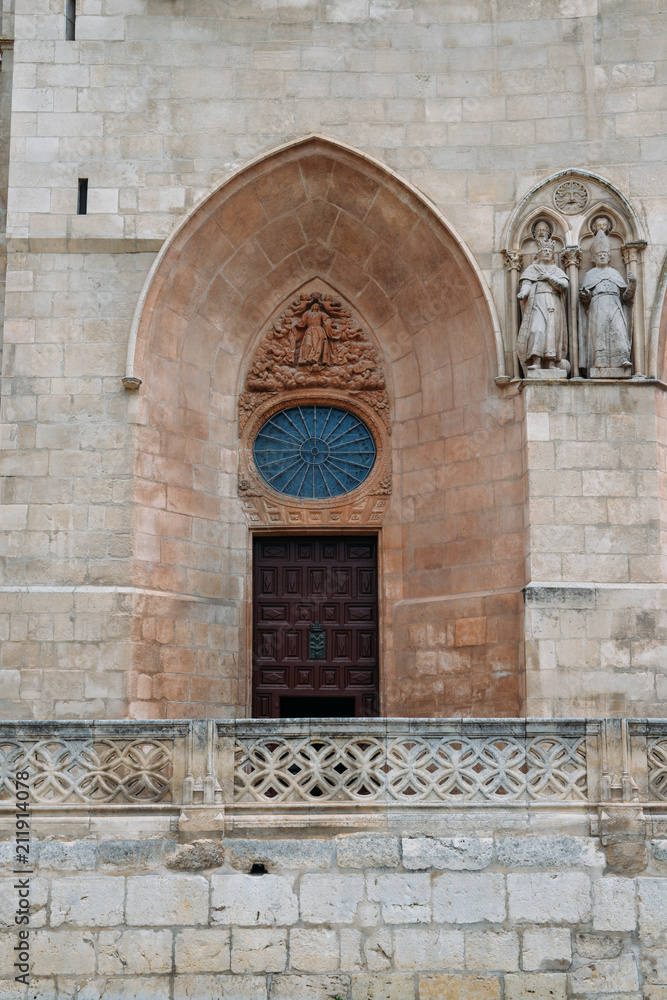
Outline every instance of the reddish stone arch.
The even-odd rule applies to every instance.
[[[397,177],[360,154],[315,137],[280,150],[251,165],[208,198],[179,229],[157,261],[137,319],[133,373],[141,378],[137,439],[137,527],[134,568],[136,585],[161,594],[144,598],[152,609],[155,633],[138,636],[134,649],[136,715],[244,714],[249,701],[248,610],[249,535],[238,498],[236,476],[238,441],[237,399],[247,363],[266,317],[292,292],[317,274],[339,290],[365,317],[382,352],[392,389],[393,497],[382,530],[383,711],[392,715],[514,715],[520,710],[519,590],[523,584],[523,489],[519,401],[501,399],[493,381],[498,372],[498,333],[486,291],[470,256],[432,208]]]

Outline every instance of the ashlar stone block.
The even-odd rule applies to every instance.
[[[176,874],[161,875],[130,876],[127,880],[127,896],[126,903],[127,923],[138,926],[175,925],[187,925],[207,923],[209,914],[208,898],[209,892],[208,882],[203,876]]]
[[[537,873],[533,874],[510,874],[507,878],[510,920],[521,922],[546,923],[574,923],[590,919],[591,914],[590,881],[587,875],[578,873]]]
[[[381,903],[383,917],[387,923],[428,922],[431,917],[431,880],[428,874],[390,874],[392,875],[367,876],[367,891],[369,900]]]
[[[523,935],[522,956],[522,967],[524,971],[562,971],[568,969],[572,960],[571,932],[569,928],[537,928],[526,930]]]
[[[635,929],[637,923],[634,879],[609,877],[596,880],[593,884],[593,928],[598,931],[630,931]]]
[[[442,975],[421,975],[419,979],[419,1000],[500,1000],[501,994],[500,977],[492,976]]]
[[[172,933],[168,930],[155,931],[142,929],[130,929],[122,932],[116,931],[103,931],[99,933],[98,956],[98,971],[103,974],[116,976],[126,974],[147,974],[170,973],[172,969]]]
[[[510,971],[519,971],[519,937],[514,931],[498,931],[483,929],[472,929],[465,932],[465,963],[468,970]]]
[[[667,929],[667,893],[665,889],[665,880],[660,878],[637,878],[637,894],[639,917],[639,932],[640,938],[659,938]]]
[[[349,988],[349,977],[345,975],[334,976],[320,975],[278,975],[272,977],[269,992],[270,1000],[300,1000],[333,1000],[337,996],[346,996]]]
[[[267,1000],[266,976],[216,975],[183,975],[175,978],[174,983],[174,1000]]]
[[[404,838],[402,843],[403,865],[407,870],[432,869],[462,871],[483,869],[489,866],[493,857],[493,838],[445,838],[415,837],[413,838]]]
[[[506,917],[505,877],[500,873],[453,873],[440,875],[434,880],[433,895],[433,912],[435,920],[444,923],[474,923],[485,920],[496,923],[502,923]]]
[[[184,973],[209,972],[223,972],[228,970],[230,966],[230,930],[222,927],[209,928],[186,929],[177,934],[175,942],[175,970],[177,974]]]
[[[290,966],[292,970],[308,972],[329,972],[336,971],[339,967],[340,962],[338,937],[335,931],[323,928],[306,929],[301,927],[290,930],[289,942],[290,954]]]
[[[438,971],[448,969],[458,970],[464,968],[464,940],[462,931],[431,928],[405,928],[394,932],[394,967],[398,970]]]
[[[414,1000],[414,974],[378,973],[352,975],[351,982],[351,1000]]]
[[[93,934],[86,931],[58,931],[40,930],[35,932],[32,945],[33,953],[32,972],[36,975],[65,974],[87,974],[95,971],[95,942]]]
[[[300,894],[301,919],[307,923],[350,923],[354,921],[357,908],[364,894],[364,876],[342,876],[318,874],[305,875],[301,881]]]
[[[287,961],[287,930],[272,928],[234,928],[232,932],[231,963],[232,972],[241,974],[279,972],[285,969]]]
[[[505,1000],[566,1000],[567,994],[567,976],[563,973],[535,973],[533,974],[510,974],[505,976],[504,985]]]
[[[103,927],[122,923],[124,918],[125,884],[124,878],[111,876],[71,876],[66,879],[54,879],[51,888],[51,899],[50,918],[51,926],[57,927],[63,924],[70,926],[99,926]]]
[[[631,992],[639,990],[639,982],[637,964],[635,956],[630,954],[625,954],[617,958],[601,960],[582,966],[570,975],[570,993],[575,996],[592,994],[596,995],[603,994]]]
[[[336,849],[338,864],[341,868],[363,869],[368,868],[396,868],[400,863],[400,843],[399,838],[361,835],[346,835],[336,838]]]
[[[293,890],[293,877],[265,875],[261,876],[235,875],[211,875],[212,901],[212,919],[213,923],[237,924],[244,926],[254,926],[258,924],[293,924],[298,918],[298,902]],[[309,876],[314,879],[320,876]]]

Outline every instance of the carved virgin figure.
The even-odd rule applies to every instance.
[[[569,367],[566,357],[567,351],[567,325],[564,299],[568,284],[567,275],[554,263],[555,247],[551,239],[541,239],[533,262],[521,275],[518,296],[523,306],[523,316],[517,340],[518,355],[528,377],[544,377],[537,374],[542,369],[548,369],[552,377],[565,377]]]
[[[294,357],[298,365],[308,365],[313,364],[328,365],[332,363],[331,341],[340,339],[340,334],[336,329],[330,318],[325,313],[321,312],[319,303],[315,301],[310,308],[304,311],[300,317],[293,321],[293,329],[305,331],[298,347],[298,358]]]
[[[579,351],[580,365],[588,370],[589,377],[630,377],[632,373],[631,356],[631,335],[629,322],[623,307],[623,303],[630,303],[634,297],[637,279],[632,272],[628,272],[627,283],[618,271],[610,266],[611,246],[606,234],[601,227],[596,233],[591,248],[593,266],[587,273],[580,287],[580,299],[583,306],[579,336]]]

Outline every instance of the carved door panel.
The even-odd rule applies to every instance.
[[[262,718],[329,715],[374,716],[378,711],[378,655],[377,538],[373,537],[307,537],[257,537],[254,542],[253,603],[253,717]]]

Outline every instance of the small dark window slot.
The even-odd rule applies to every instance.
[[[65,0],[66,6],[66,40],[75,40],[76,5],[76,0]]]
[[[88,179],[84,178],[79,178],[78,185],[78,200],[77,215],[87,215],[88,184]]]
[[[263,875],[267,874],[267,870],[265,864],[258,862],[252,864],[249,874],[254,875]]]
[[[355,699],[343,697],[291,696],[282,696],[280,700],[280,718],[334,718],[338,717],[351,718],[355,717]]]

